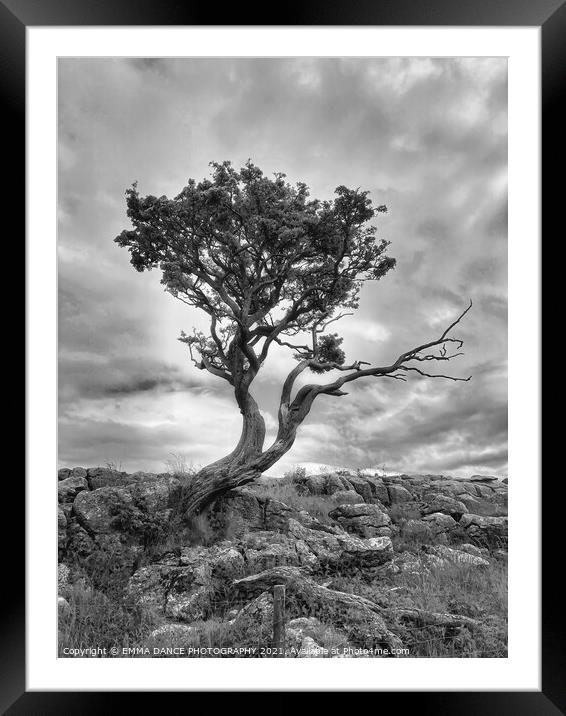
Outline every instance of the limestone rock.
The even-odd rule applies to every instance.
[[[346,531],[356,533],[363,537],[386,536],[390,536],[391,532],[390,527],[391,523],[391,519],[387,513],[376,504],[370,504],[363,503],[359,504],[345,504],[341,505],[330,512],[329,516],[340,524]]]
[[[460,525],[465,529],[470,541],[479,546],[491,549],[506,548],[507,544],[508,524],[508,517],[493,517],[483,516],[466,513],[460,518]]]
[[[290,520],[289,527],[289,534],[296,539],[304,543],[315,556],[320,565],[337,566],[338,564],[345,568],[375,567],[392,558],[393,550],[390,537],[376,537],[368,539],[362,539],[339,530],[333,534],[308,529],[295,520]]]
[[[363,498],[364,502],[371,502],[373,495],[372,490],[370,484],[367,479],[359,476],[349,476],[348,480],[355,492]]]
[[[264,532],[253,532],[246,535],[242,538],[242,548],[248,570],[261,571],[280,565],[305,566],[315,566],[316,558],[306,546],[282,534],[266,531]]]
[[[60,594],[64,589],[66,589],[69,583],[70,570],[67,564],[62,563],[58,565],[58,590]]]
[[[130,579],[128,585],[128,593],[138,604],[160,611],[168,618],[183,622],[190,622],[206,618],[213,608],[218,588],[242,574],[244,565],[243,555],[230,542],[223,542],[208,548],[202,547],[188,547],[181,550],[180,556],[172,555],[162,557],[161,561],[138,569]]]
[[[319,658],[325,656],[325,649],[316,643],[312,637],[308,636],[304,636],[302,640],[298,651],[297,658]]]
[[[58,610],[59,616],[64,617],[70,615],[72,611],[69,602],[62,596],[58,596],[57,600]]]
[[[92,491],[84,491],[78,495],[74,502],[73,511],[79,523],[88,533],[109,533],[115,530],[114,524],[114,508],[119,504],[128,504],[133,505],[132,497],[126,489],[114,487],[102,487]]]
[[[480,556],[471,554],[467,551],[456,549],[443,545],[436,545],[431,549],[431,553],[441,559],[444,564],[450,563],[459,565],[470,566],[489,566],[489,561]]]
[[[434,534],[447,533],[456,528],[457,522],[454,518],[449,515],[442,512],[435,512],[424,517],[423,520],[430,528]]]
[[[352,489],[350,490],[343,490],[337,491],[332,494],[332,497],[334,501],[340,504],[346,504],[348,503],[353,504],[359,502],[359,494]]]
[[[459,545],[460,550],[472,555],[481,557],[485,552],[485,550],[483,550],[477,546],[469,543]]]
[[[133,481],[128,474],[128,473],[107,468],[101,467],[87,469],[87,479],[91,490],[96,490],[103,487],[119,487],[128,484]]]
[[[491,485],[485,484],[480,483],[475,485],[476,491],[480,497],[488,499],[493,498],[494,494],[494,489]]]
[[[389,500],[391,505],[412,501],[413,497],[411,493],[404,487],[400,485],[394,484],[389,484],[388,487]]]
[[[397,555],[394,555],[391,561],[387,563],[380,569],[380,573],[383,573],[387,575],[393,575],[401,573],[415,574],[416,575],[429,572],[428,568],[418,556],[408,550]]]
[[[95,544],[93,540],[86,530],[82,527],[73,519],[70,523],[67,530],[68,539],[67,546],[67,553],[77,558],[84,558],[91,554],[95,548]]]
[[[102,533],[107,534],[121,530],[116,518],[116,510],[118,506],[144,512],[151,518],[166,520],[170,513],[168,509],[174,505],[179,496],[180,490],[180,484],[177,479],[169,475],[164,475],[151,480],[131,483],[120,487],[101,487],[91,491],[84,491],[78,494],[74,502],[73,510],[79,523],[90,534]]]
[[[444,494],[438,493],[431,497],[429,502],[423,510],[424,515],[429,515],[435,513],[442,513],[449,515],[458,519],[467,512],[466,505],[462,502]]]
[[[178,646],[180,642],[194,639],[197,634],[197,630],[195,626],[193,626],[181,623],[170,622],[164,624],[153,630],[150,634],[150,639],[158,639],[159,641],[168,642],[170,641],[172,646]]]
[[[269,498],[264,501],[263,518],[263,526],[265,530],[284,531],[288,528],[289,519],[297,516],[297,511],[291,508],[279,500]]]
[[[62,507],[58,507],[58,546],[59,556],[62,556],[65,550],[67,543],[67,520],[65,514],[61,508]]]
[[[68,503],[73,502],[76,496],[83,490],[88,490],[88,484],[86,478],[79,476],[70,476],[64,479],[63,479],[58,482],[58,499],[59,503]]]
[[[371,491],[373,499],[384,505],[389,505],[390,503],[389,493],[386,486],[381,478],[368,476],[364,479],[366,479]]]
[[[273,623],[273,597],[271,591],[263,591],[262,593],[239,610],[233,621],[233,625],[237,628],[241,627],[246,629],[250,629],[250,623],[260,625],[264,631],[271,630]]]
[[[326,476],[325,487],[325,494],[332,495],[337,492],[352,489],[350,484],[346,478],[342,476],[335,474],[330,474]]]
[[[321,474],[320,475],[312,474],[307,474],[303,475],[295,475],[292,482],[299,493],[315,495],[321,495],[326,493],[326,476]]]
[[[81,467],[76,467],[74,468],[62,468],[58,470],[58,480],[63,480],[72,477],[80,477],[87,478],[87,470]]]
[[[264,528],[264,514],[263,505],[258,498],[257,494],[251,489],[245,487],[235,489],[226,493],[215,502],[212,508],[223,516],[223,519],[228,523],[239,526],[241,531],[248,529],[258,529],[260,530]]]
[[[321,621],[328,622],[345,631],[354,645],[366,648],[372,648],[383,644],[391,648],[400,648],[402,644],[400,639],[388,629],[377,605],[369,600],[362,597],[332,590],[318,584],[296,567],[280,567],[237,580],[232,586],[236,593],[253,596],[272,589],[275,584],[286,584],[286,609],[290,616],[314,612]]]

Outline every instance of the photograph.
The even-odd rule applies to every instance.
[[[508,57],[108,57],[59,57],[57,64],[58,595],[58,656],[64,658],[406,658],[470,659],[507,657],[507,500],[508,478],[507,301]]]

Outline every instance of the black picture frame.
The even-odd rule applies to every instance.
[[[566,6],[562,0],[398,0],[360,0],[356,3],[317,0],[289,5],[278,19],[261,8],[237,4],[224,8],[163,0],[0,0],[0,92],[4,141],[14,153],[12,162],[3,167],[4,201],[14,219],[13,236],[21,237],[21,245],[12,240],[12,246],[25,248],[22,219],[25,215],[25,86],[26,32],[27,26],[196,25],[259,25],[540,26],[542,41],[542,93],[543,229],[560,228],[558,213],[563,208],[561,173],[564,151],[564,113],[558,105],[565,85],[566,49]],[[538,692],[398,692],[377,694],[376,709],[419,708],[419,714],[549,714],[566,713],[566,658],[561,573],[556,553],[561,543],[561,521],[556,518],[555,506],[560,504],[560,481],[554,480],[551,490],[543,491],[543,535],[542,690]],[[25,642],[24,537],[21,523],[4,552],[5,597],[8,601],[0,613],[0,709],[7,714],[88,714],[133,708],[131,692],[27,692],[25,684]],[[23,474],[19,463],[4,482],[4,505],[25,505]],[[163,707],[164,692],[142,693],[144,708]],[[22,321],[13,317],[12,337],[22,330]],[[181,694],[186,709],[190,695]]]

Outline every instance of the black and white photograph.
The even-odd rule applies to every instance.
[[[62,57],[57,63],[58,521],[58,657],[63,658],[372,658],[504,659],[508,656],[507,519],[508,466],[507,311],[508,243],[508,57],[296,57]]]

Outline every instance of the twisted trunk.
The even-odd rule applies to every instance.
[[[304,401],[299,409],[289,409],[288,403],[283,400],[279,410],[279,428],[275,441],[267,450],[263,450],[265,435],[265,422],[253,397],[247,392],[235,391],[243,418],[242,431],[238,444],[230,454],[219,460],[206,466],[195,475],[185,489],[183,500],[183,508],[186,515],[196,514],[221,495],[229,490],[256,480],[290,450],[295,440],[297,429],[310,410],[312,400]]]
[[[288,420],[279,430],[276,440],[267,450],[263,450],[265,438],[265,422],[253,397],[248,393],[244,396],[240,396],[240,411],[242,415],[242,432],[237,445],[230,454],[206,466],[193,476],[185,489],[183,497],[183,509],[186,515],[196,514],[221,495],[229,490],[256,480],[291,448],[295,439],[297,425],[294,420]]]

